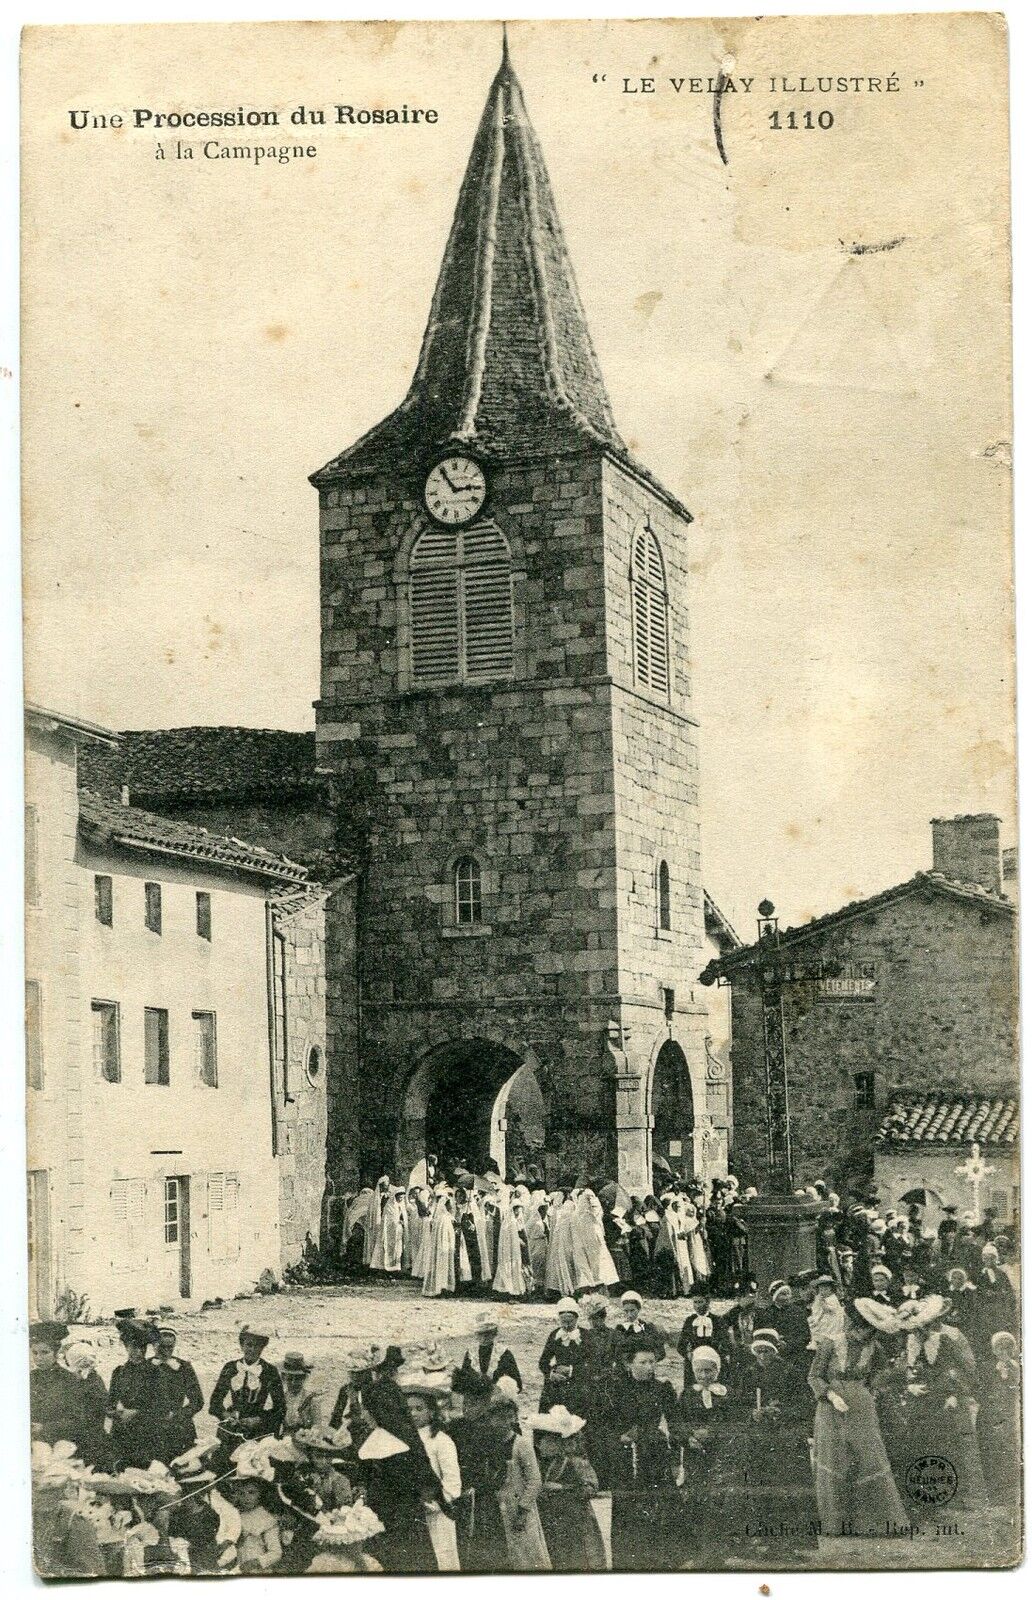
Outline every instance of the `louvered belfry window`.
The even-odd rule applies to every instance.
[[[433,528],[423,533],[413,548],[410,560],[411,677],[414,683],[477,682],[509,675],[513,669],[514,633],[511,556],[507,542],[499,530],[489,525],[462,529]]]
[[[632,549],[631,577],[632,626],[635,682],[647,688],[668,696],[670,684],[668,624],[668,601],[664,565],[659,543],[648,523],[635,534]]]

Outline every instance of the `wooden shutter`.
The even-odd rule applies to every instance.
[[[465,675],[472,679],[504,675],[511,672],[513,664],[513,610],[511,569],[509,549],[500,531],[491,527],[468,529],[463,535],[463,594],[462,615],[464,639]]]
[[[221,1259],[225,1257],[226,1251],[225,1178],[223,1173],[211,1173],[208,1177],[208,1221],[209,1251],[212,1259]]]
[[[25,996],[27,1081],[30,1088],[43,1089],[44,1083],[41,1001],[41,991],[39,981],[26,979]]]
[[[669,690],[668,606],[664,567],[658,541],[650,528],[643,528],[636,536],[632,549],[631,587],[634,675],[637,682],[666,696]]]
[[[411,559],[410,597],[411,660],[413,681],[425,682],[459,678],[461,655],[458,551],[457,531],[433,529],[423,534],[414,547]]]
[[[225,1177],[224,1197],[225,1201],[225,1253],[228,1259],[235,1259],[239,1256],[240,1244],[239,1221],[239,1183],[237,1175],[228,1173]]]

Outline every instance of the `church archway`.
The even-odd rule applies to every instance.
[[[515,1111],[521,1124],[526,1116],[534,1128],[538,1105],[543,1116],[543,1104],[532,1067],[507,1047],[482,1039],[450,1041],[430,1051],[418,1065],[406,1084],[397,1136],[397,1171],[405,1176],[430,1154],[436,1156],[438,1170],[449,1171],[460,1165],[474,1172],[484,1172],[492,1158],[504,1172],[509,1116]]]
[[[695,1171],[695,1111],[690,1069],[684,1053],[677,1041],[667,1040],[660,1049],[653,1069],[650,1107],[652,1118],[652,1161],[654,1174],[664,1174],[664,1163],[671,1171],[691,1176]]]
[[[546,1107],[537,1076],[529,1063],[524,1062],[503,1085],[496,1098],[492,1113],[490,1154],[503,1177],[534,1163],[540,1165],[545,1139]]]

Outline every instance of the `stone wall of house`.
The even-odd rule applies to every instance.
[[[1017,1091],[1015,921],[1011,910],[928,890],[882,905],[806,943],[807,959],[819,955],[843,969],[874,979],[870,1000],[821,1000],[813,983],[796,984],[785,990],[784,1009],[796,1184],[827,1176],[840,1185],[851,1170],[848,1152],[854,1151],[856,1171],[871,1170],[874,1136],[892,1088]],[[762,1185],[766,1177],[762,1011],[758,997],[737,979],[734,986],[732,1051],[734,1106],[733,1168],[744,1183]],[[873,1072],[874,1106],[857,1110],[855,1074]]]
[[[365,480],[322,492],[323,690],[317,713],[318,766],[335,774],[338,810],[364,854],[358,929],[361,991],[361,1093],[351,1102],[358,1124],[330,1132],[336,1171],[355,1169],[344,1148],[357,1140],[364,1175],[393,1164],[406,1086],[426,1053],[456,1040],[481,1041],[485,1060],[533,1061],[548,1115],[547,1150],[558,1169],[616,1170],[615,1084],[610,1026],[664,1033],[660,992],[675,955],[649,934],[647,957],[627,940],[628,972],[621,973],[621,907],[634,872],[655,814],[645,786],[618,774],[623,762],[647,760],[668,788],[662,827],[687,843],[679,874],[690,931],[676,975],[687,993],[690,952],[702,951],[694,799],[694,742],[684,723],[613,684],[619,673],[630,681],[610,593],[615,565],[630,583],[627,520],[614,532],[616,493],[597,456],[570,456],[493,471],[487,513],[509,538],[515,572],[516,666],[512,681],[452,689],[414,689],[406,683],[406,554],[425,524],[420,480]],[[484,870],[484,923],[467,929],[455,926],[452,881],[457,858],[474,854]],[[330,956],[329,989],[345,991],[349,978]],[[689,774],[680,793],[673,773],[687,764]],[[634,1073],[644,1083],[648,1055]]]
[[[285,903],[274,912],[274,928],[283,940],[283,973],[286,1017],[279,1042],[276,1118],[279,1179],[281,1264],[284,1268],[299,1261],[308,1232],[317,1241],[325,1187],[328,1089],[327,1008],[325,964],[325,911],[321,895],[294,904]]]

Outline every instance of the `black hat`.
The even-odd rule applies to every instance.
[[[65,1324],[51,1320],[41,1320],[30,1325],[29,1336],[30,1344],[36,1343],[49,1345],[56,1350],[63,1342],[67,1336],[69,1330]]]
[[[482,1398],[486,1398],[494,1393],[494,1384],[489,1378],[474,1369],[465,1366],[454,1369],[452,1384],[454,1392],[461,1395]]]

